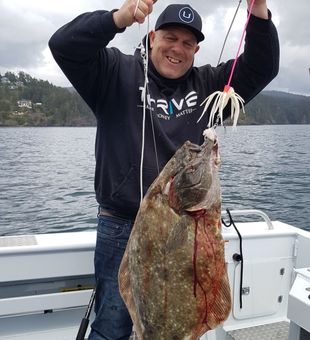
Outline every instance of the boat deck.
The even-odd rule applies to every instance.
[[[0,340],[74,340],[78,331],[79,325],[85,314],[94,283],[93,258],[96,236],[95,232],[86,232],[0,237]],[[243,286],[248,293],[242,296],[244,306],[241,310],[239,305],[240,271],[240,264],[233,260],[233,255],[240,251],[238,235],[233,228],[223,227],[223,235],[225,242],[225,256],[233,298],[232,313],[222,326],[206,333],[200,340],[310,340],[310,305],[309,292],[297,287],[297,297],[293,289],[300,274],[304,278],[303,287],[310,287],[310,278],[307,273],[310,268],[310,233],[275,220],[270,226],[264,222],[246,222],[236,223],[243,240],[244,271]],[[295,332],[292,336],[292,328]]]

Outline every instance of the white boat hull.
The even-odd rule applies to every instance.
[[[88,304],[94,283],[93,256],[96,238],[96,231],[85,232],[0,237],[0,340],[74,340]],[[310,269],[310,233],[293,227],[282,222],[276,221],[269,225],[264,221],[235,223],[242,237],[243,251],[243,261],[242,308],[240,308],[240,275],[241,263],[234,260],[232,255],[240,253],[240,241],[236,232],[233,228],[222,227],[225,244],[225,254],[233,299],[232,311],[224,325],[205,334],[201,339],[210,340],[219,340],[236,339],[241,330],[284,323],[286,330],[286,334],[290,332],[290,340],[298,339],[300,328],[310,331],[310,301],[301,288],[296,288],[295,296],[290,293],[298,276],[298,271]],[[309,278],[303,276],[306,288],[310,287],[310,271]],[[288,315],[292,319],[289,330],[289,322]],[[309,318],[303,316],[308,312]],[[296,297],[300,292],[301,296]],[[264,338],[257,339],[268,340]]]

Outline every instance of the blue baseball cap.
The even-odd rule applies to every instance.
[[[155,31],[163,28],[169,26],[181,26],[189,30],[194,34],[197,39],[197,42],[203,41],[205,37],[201,31],[202,29],[202,21],[200,16],[197,11],[193,9],[190,5],[182,4],[172,4],[167,6],[165,10],[160,14],[156,22],[155,27]]]

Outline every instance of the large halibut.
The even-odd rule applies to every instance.
[[[224,243],[221,233],[221,195],[218,171],[220,162],[217,138],[213,129],[205,130],[205,142],[200,146],[187,141],[173,156],[150,187],[140,206],[119,271],[119,281],[120,291],[131,316],[138,339],[149,340],[169,340],[196,339],[207,331],[216,327],[228,317],[231,307],[231,296],[224,255]]]

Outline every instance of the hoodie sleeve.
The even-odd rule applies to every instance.
[[[52,54],[55,60],[65,75],[78,92],[95,113],[98,92],[102,95],[106,91],[109,77],[113,72],[117,56],[116,49],[109,49],[105,48],[108,44],[115,36],[116,34],[124,31],[124,29],[118,29],[113,20],[113,12],[102,10],[98,11],[86,13],[80,15],[72,21],[57,30],[49,40],[49,46]]]

